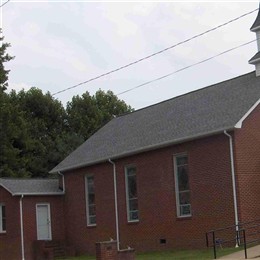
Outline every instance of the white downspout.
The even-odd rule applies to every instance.
[[[65,193],[65,184],[64,175],[59,171],[58,170],[58,174],[62,176],[62,181],[63,189],[63,193]]]
[[[114,188],[114,194],[115,206],[115,210],[116,226],[116,233],[117,247],[118,252],[120,250],[119,233],[119,228],[118,213],[118,209],[117,194],[117,190],[116,173],[116,166],[114,162],[110,159],[108,160],[113,166],[113,172]]]
[[[234,208],[235,218],[236,232],[240,231],[239,230],[238,223],[239,225],[238,213],[237,200],[236,185],[235,174],[234,161],[233,144],[232,136],[230,134],[229,135],[225,129],[224,134],[229,137],[230,154],[231,162],[231,172],[232,178],[233,194]],[[236,247],[238,247],[239,238],[237,242],[236,240]]]
[[[25,260],[24,240],[24,236],[23,221],[23,207],[22,200],[24,196],[25,195],[21,195],[20,202],[20,221],[21,237],[21,246],[22,260]]]

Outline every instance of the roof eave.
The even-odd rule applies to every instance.
[[[247,62],[250,64],[255,64],[260,62],[260,58],[256,58],[258,59],[252,59]]]
[[[19,192],[11,194],[14,196],[58,196],[65,195],[65,192],[43,192],[33,193],[23,192],[25,193],[21,192]]]
[[[258,25],[256,26],[252,27],[251,26],[250,31],[255,32],[259,30],[260,30],[260,25]]]
[[[163,142],[159,144],[147,146],[136,150],[130,151],[116,155],[112,156],[109,158],[107,157],[87,163],[84,163],[68,167],[59,168],[55,170],[55,168],[48,173],[50,173],[63,172],[77,169],[105,162],[109,160],[109,159],[114,160],[133,155],[143,152],[165,147],[176,144],[193,140],[205,137],[222,133],[226,130],[227,131],[234,130],[235,126],[230,126],[232,127],[223,128],[209,132],[188,137],[173,140],[169,141]]]

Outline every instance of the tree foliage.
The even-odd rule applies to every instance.
[[[50,93],[43,94],[40,89],[32,88],[27,91],[22,90],[21,92],[12,91],[8,94],[1,92],[2,103],[1,101],[0,122],[2,127],[1,138],[0,176],[31,177],[44,177],[48,176],[48,171],[51,169],[63,159],[99,128],[107,122],[114,116],[131,111],[131,107],[126,105],[124,101],[119,100],[111,91],[106,92],[99,90],[96,94],[92,96],[87,92],[80,96],[73,97],[71,102],[68,102],[66,110],[60,102],[52,97]]]
[[[105,92],[101,90],[98,90],[95,95],[91,96],[88,92],[84,93],[81,97],[79,96],[74,96],[71,102],[68,102],[67,107],[68,122],[73,132],[86,139],[90,136],[99,128],[109,121],[114,117],[133,110],[130,106],[126,105],[124,101],[120,100],[114,95],[112,91]]]
[[[4,63],[13,59],[15,57],[13,57],[6,53],[7,48],[11,46],[10,45],[9,43],[3,43],[4,38],[2,37],[0,37],[0,92],[2,92],[7,89],[8,85],[8,76],[9,70],[6,70],[4,66]],[[0,32],[1,34],[1,29]]]

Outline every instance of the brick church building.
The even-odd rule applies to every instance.
[[[260,215],[260,49],[260,12],[251,29],[257,36],[258,52],[249,62],[255,65],[255,71],[162,102],[113,119],[105,125],[60,163],[50,173],[59,173],[59,179],[0,179],[0,254],[3,259],[35,259],[35,248],[42,246],[40,241],[65,241],[66,252],[73,251],[78,254],[95,253],[95,242],[116,239],[118,250],[129,247],[135,248],[137,252],[185,248],[205,248],[205,232],[212,229],[258,219]]]

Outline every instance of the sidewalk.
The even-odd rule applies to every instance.
[[[260,245],[258,245],[247,249],[247,259],[260,259]],[[231,259],[235,260],[240,259],[245,259],[244,249],[240,251],[236,252],[229,255],[223,257],[217,259]]]

